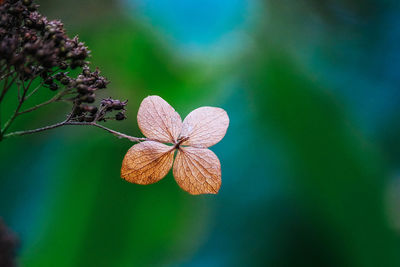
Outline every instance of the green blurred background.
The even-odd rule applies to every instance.
[[[99,66],[111,83],[102,96],[129,100],[127,121],[106,123],[109,127],[136,136],[141,136],[136,120],[137,108],[146,95],[161,95],[183,116],[199,106],[218,106],[228,111],[231,123],[225,138],[211,149],[219,156],[222,167],[222,186],[219,195],[190,196],[177,186],[171,173],[157,184],[145,186],[126,183],[119,176],[122,159],[132,143],[115,137],[97,128],[83,127],[65,127],[34,135],[8,139],[0,143],[0,215],[21,241],[18,259],[22,266],[385,266],[400,266],[400,77],[400,3],[395,0],[297,0],[210,0],[196,1],[174,0],[84,0],[41,0],[40,11],[52,19],[62,19],[70,35],[78,34],[92,51],[91,66]],[[13,129],[29,129],[63,120],[70,107],[61,103],[19,118]],[[36,97],[37,101],[48,98],[46,91]],[[12,110],[14,103],[9,100],[7,106]]]

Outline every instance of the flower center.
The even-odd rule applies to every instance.
[[[188,137],[182,137],[182,136],[178,138],[177,143],[175,143],[174,148],[179,149],[180,145],[184,142],[190,138]]]

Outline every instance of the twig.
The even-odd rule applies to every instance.
[[[130,136],[114,130],[108,128],[102,125],[92,122],[74,122],[68,121],[68,117],[67,120],[48,126],[31,130],[22,131],[18,131],[7,134],[4,135],[3,138],[7,138],[15,136],[19,136],[36,133],[40,132],[57,128],[62,126],[69,125],[85,125],[94,126],[102,129],[114,135],[119,138],[125,138],[133,142],[139,142],[149,140],[151,139],[146,138],[141,138]]]
[[[54,96],[50,99],[44,102],[27,109],[22,111],[18,112],[17,116],[19,115],[33,111],[41,107],[57,101],[63,96],[64,91],[62,92],[60,92]]]
[[[21,97],[19,100],[18,106],[17,107],[10,119],[6,122],[4,126],[1,130],[1,131],[0,135],[4,135],[4,134],[8,129],[11,125],[12,123],[19,114],[19,111],[23,104],[25,99],[25,96],[33,80],[31,80],[28,84],[26,88],[23,82],[22,84],[23,88],[23,92]]]
[[[0,80],[2,80],[4,75],[3,74],[6,70],[7,69],[7,65],[0,60],[1,64],[1,65],[0,69],[1,68],[0,73],[1,77],[0,75]]]
[[[8,77],[13,73],[9,73],[5,78],[6,79],[4,85],[2,92],[0,96],[0,103],[1,103],[3,99],[7,92],[10,88],[16,79],[18,75],[15,75],[15,76],[9,84],[8,81]]]
[[[113,134],[119,138],[126,138],[133,142],[139,142],[148,140],[150,139],[144,138],[133,137],[119,132],[108,128],[102,125],[95,123],[90,123],[87,125],[92,125],[107,131]],[[83,125],[85,125],[84,123]]]
[[[72,109],[71,111],[68,115],[66,120],[65,120],[66,122],[71,120],[71,119],[74,115],[76,108],[78,105],[76,100],[75,102],[74,100]]]
[[[37,90],[42,86],[44,82],[41,83],[31,91],[32,92],[28,94],[25,98],[25,100],[29,99],[34,93],[36,93]]]
[[[94,119],[94,121],[99,121],[104,116],[104,112],[106,109],[106,107],[105,106],[101,106],[101,107],[96,114],[96,115]]]
[[[65,122],[62,122],[55,124],[44,127],[31,130],[22,131],[18,131],[3,135],[3,139],[14,136],[20,136],[28,134],[31,134],[48,130],[60,127],[61,126],[65,125]]]
[[[14,71],[10,71],[12,72],[8,72],[1,76],[0,79],[1,80],[2,80],[14,73],[16,72]],[[4,71],[4,70],[8,69],[6,68],[5,68],[0,72],[3,73]]]
[[[21,99],[20,92],[20,86],[18,86],[17,90],[18,88],[17,92],[18,90],[17,95],[18,101],[22,100]]]

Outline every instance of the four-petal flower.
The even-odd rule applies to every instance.
[[[143,100],[140,106],[137,117],[139,127],[148,140],[132,146],[124,157],[121,170],[121,177],[130,182],[140,184],[152,184],[162,179],[169,171],[173,164],[173,174],[180,187],[191,194],[216,194],[221,186],[221,166],[218,158],[212,151],[207,148],[219,142],[224,136],[229,125],[229,119],[227,114],[223,109],[214,107],[201,107],[192,111],[182,122],[180,115],[164,100],[158,96],[149,96]],[[174,163],[174,154],[177,149],[177,154]]]

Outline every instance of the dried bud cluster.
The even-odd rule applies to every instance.
[[[13,66],[18,73],[26,79],[32,78],[38,75],[46,77],[53,72],[52,68],[57,67],[61,70],[65,70],[69,68],[73,69],[77,67],[83,67],[89,63],[85,60],[88,56],[90,52],[77,37],[70,39],[66,34],[63,25],[60,21],[56,20],[49,21],[48,19],[37,12],[38,5],[34,4],[31,0],[18,1],[12,0],[6,0],[0,6],[0,58],[5,61],[7,66]]]
[[[109,119],[121,120],[125,119],[125,107],[126,103],[118,100],[104,99],[99,107],[93,105],[96,100],[96,90],[105,89],[109,81],[101,75],[99,69],[91,71],[87,60],[90,54],[88,49],[77,37],[69,38],[66,34],[63,24],[58,20],[49,20],[37,11],[38,6],[31,0],[0,0],[0,82],[9,78],[24,88],[19,102],[26,101],[25,96],[29,94],[29,87],[32,81],[38,78],[41,86],[57,92],[57,98],[50,102],[63,101],[70,101],[74,104],[73,109],[69,117],[70,121],[87,122],[105,121]],[[5,80],[3,89],[0,93],[0,103],[10,86]],[[76,77],[70,74],[71,69],[82,68],[82,72]],[[116,115],[106,117],[106,113],[117,111]],[[3,134],[0,130],[0,141]]]
[[[75,107],[72,119],[73,120],[81,122],[85,121],[86,122],[105,121],[110,119],[121,120],[126,119],[125,113],[126,111],[125,107],[128,101],[123,101],[111,99],[112,98],[103,99],[99,108],[85,104],[85,103],[92,103],[86,99],[93,96],[89,95],[83,95],[76,103],[80,104]],[[107,117],[106,115],[113,111],[119,111],[112,117]]]

